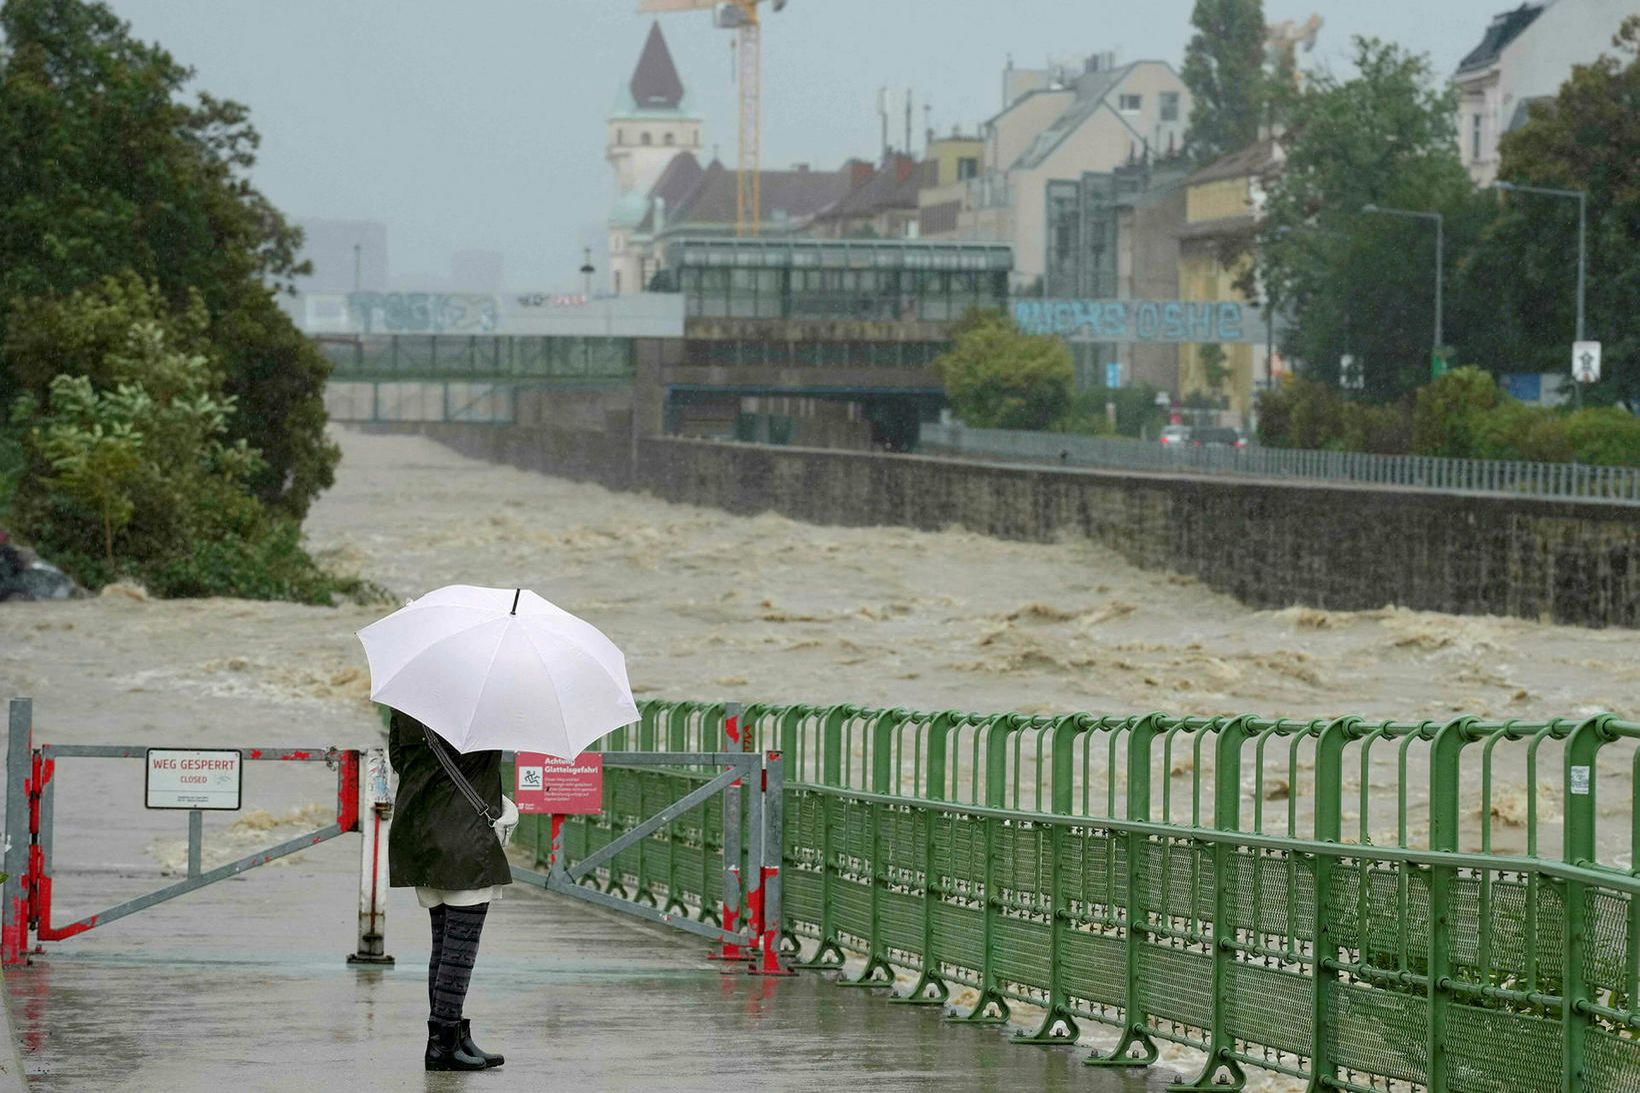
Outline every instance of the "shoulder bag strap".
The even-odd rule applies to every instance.
[[[498,817],[492,816],[490,810],[447,753],[443,741],[427,725],[422,726],[429,746],[457,787],[472,806],[484,817],[485,821],[493,826]]]

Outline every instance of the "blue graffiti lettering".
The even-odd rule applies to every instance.
[[[1145,341],[1157,340],[1160,335],[1162,323],[1161,314],[1161,306],[1154,302],[1146,301],[1139,305],[1137,317],[1137,331],[1139,339]]]
[[[1239,341],[1244,337],[1242,305],[1231,302],[1221,302],[1218,306],[1217,336],[1224,341]]]
[[[1104,304],[1102,311],[1104,319],[1106,335],[1113,338],[1125,338],[1128,331],[1128,304],[1118,301],[1109,301]]]

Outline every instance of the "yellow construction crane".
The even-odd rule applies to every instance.
[[[761,221],[760,162],[761,28],[759,6],[765,0],[640,0],[639,11],[645,13],[664,13],[712,9],[716,27],[737,31],[737,52],[740,108],[736,211],[736,236],[753,236],[759,233]],[[786,0],[767,0],[778,11],[785,7]]]

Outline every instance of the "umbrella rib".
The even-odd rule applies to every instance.
[[[550,690],[558,711],[559,723],[563,728],[566,747],[573,750],[574,745],[570,739],[569,722],[566,716],[555,680]],[[549,681],[553,681],[553,674],[548,658],[544,655],[533,634],[526,627],[522,632],[537,657]]]
[[[472,711],[464,728],[464,741],[471,736],[473,723],[476,718],[491,680],[495,662],[498,657],[500,647],[504,643],[511,628],[511,623],[503,619],[504,625],[492,651],[483,676],[484,682],[474,702]]]

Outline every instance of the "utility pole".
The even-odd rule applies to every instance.
[[[1396,216],[1416,219],[1433,220],[1436,226],[1435,303],[1434,345],[1431,358],[1432,373],[1436,360],[1445,360],[1441,355],[1444,344],[1443,329],[1444,233],[1444,215],[1438,212],[1389,208],[1368,204],[1362,208],[1362,213]]]
[[[1572,199],[1576,199],[1579,207],[1578,260],[1576,291],[1576,326],[1575,341],[1586,341],[1585,322],[1586,275],[1587,262],[1586,245],[1587,191],[1578,189],[1562,189],[1529,185],[1496,180],[1491,187],[1503,191],[1514,191]],[[1574,380],[1574,395],[1578,409],[1582,407],[1582,384]]]

